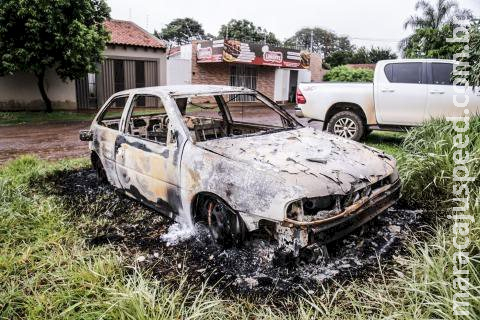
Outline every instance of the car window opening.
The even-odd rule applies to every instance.
[[[134,96],[129,116],[127,118],[127,134],[147,140],[159,143],[166,144],[168,133],[168,125],[169,123],[167,114],[160,98],[152,95],[140,95],[142,94]]]
[[[194,141],[204,141],[228,137],[236,137],[254,134],[264,134],[291,129],[297,127],[297,123],[286,117],[281,111],[259,99],[256,95],[250,94],[235,94],[226,96],[218,95],[186,98],[184,97],[175,99],[177,106],[190,133]],[[249,99],[243,99],[240,97],[249,95]]]

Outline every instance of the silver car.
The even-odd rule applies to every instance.
[[[108,182],[129,196],[172,218],[178,215],[194,220],[201,220],[209,227],[212,237],[221,244],[230,245],[242,242],[248,232],[260,230],[276,239],[281,248],[296,253],[302,248],[308,248],[336,240],[383,212],[397,201],[400,195],[400,183],[395,158],[373,148],[301,125],[285,111],[264,95],[252,89],[224,86],[189,85],[156,87],[128,90],[114,94],[100,110],[89,130],[80,132],[80,140],[89,141],[92,163],[100,180]]]

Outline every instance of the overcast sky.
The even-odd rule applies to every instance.
[[[132,20],[152,33],[154,29],[159,30],[175,18],[190,17],[199,21],[207,33],[217,35],[220,27],[231,19],[247,19],[275,34],[281,41],[294,34],[296,30],[305,27],[318,26],[336,32],[337,34],[349,36],[352,42],[357,45],[389,47],[397,51],[398,41],[410,33],[403,29],[403,23],[410,15],[414,14],[414,7],[416,0],[304,0],[288,1],[284,0],[268,1],[254,0],[224,1],[194,0],[190,1],[180,0],[107,0],[112,9],[111,14],[112,18],[128,20]],[[473,11],[476,17],[480,17],[480,0],[459,0],[460,5]]]

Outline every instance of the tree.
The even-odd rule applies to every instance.
[[[295,46],[307,49],[312,48],[312,51],[318,53],[322,52],[324,54],[325,58],[330,56],[333,52],[344,51],[344,53],[353,51],[354,47],[350,42],[348,38],[343,36],[338,36],[334,33],[321,28],[316,27],[314,28],[304,28],[299,30],[291,37],[285,41],[285,46]]]
[[[369,52],[369,57],[370,63],[376,63],[381,60],[397,59],[397,54],[393,53],[389,48],[372,47]]]
[[[410,47],[410,57],[412,53],[412,42],[415,47],[419,39],[437,39],[437,36],[443,32],[445,26],[453,26],[455,19],[464,20],[473,18],[471,10],[460,8],[456,0],[439,0],[433,5],[429,2],[425,0],[418,0],[415,6],[415,11],[422,10],[421,15],[415,15],[411,16],[405,21],[404,26],[405,30],[410,27],[414,30],[414,34],[404,39],[400,43],[399,48],[403,51],[405,56],[409,57],[406,52],[408,44]],[[435,47],[429,46],[428,50],[423,51],[433,50],[444,51],[446,48]],[[417,39],[411,39],[411,37],[415,37]],[[440,44],[436,40],[435,43]]]
[[[414,34],[407,38],[403,49],[403,53],[406,58],[429,58],[452,59],[453,55],[461,51],[463,44],[446,42],[446,39],[452,37],[454,27],[451,25],[443,25],[440,29],[426,28],[417,29]]]
[[[54,1],[32,0],[1,0],[0,7],[0,75],[12,74],[19,71],[32,72],[37,78],[38,87],[45,105],[45,112],[52,112],[52,105],[44,87],[44,80],[47,69],[53,68],[62,80],[73,80],[81,77],[88,73],[96,72],[96,65],[102,58],[102,54],[109,36],[103,25],[104,20],[108,18],[110,9],[104,0],[58,0]]]
[[[268,44],[280,46],[280,42],[272,32],[269,32],[265,29],[254,25],[254,23],[245,19],[241,20],[232,19],[225,25],[221,25],[218,36],[220,38],[229,38],[238,40],[242,41],[263,42],[265,41]]]
[[[457,0],[437,0],[434,6],[428,0],[418,0],[415,6],[415,11],[421,10],[423,14],[411,16],[405,21],[404,28],[412,27],[414,30],[422,28],[440,29],[444,24],[453,24],[454,18],[463,19],[472,19],[473,16],[471,11],[467,9],[460,9]]]
[[[355,50],[349,63],[354,64],[367,64],[371,63],[371,62],[368,49],[362,46],[362,47],[359,48]]]
[[[360,47],[360,48],[349,51],[340,50],[332,53],[324,59],[328,66],[334,67],[343,65],[348,64],[374,64],[381,60],[390,59],[396,59],[398,56],[389,49],[375,48],[368,49],[364,47]]]
[[[179,18],[175,19],[165,26],[160,33],[154,30],[154,35],[162,39],[173,43],[177,45],[181,45],[189,43],[193,40],[203,40],[207,38],[204,30],[201,24],[197,21],[191,18],[185,17],[187,18]]]
[[[352,51],[339,50],[332,53],[327,57],[325,58],[325,62],[327,67],[335,67],[343,65],[349,64],[352,59],[353,53],[353,51]]]

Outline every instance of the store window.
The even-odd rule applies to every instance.
[[[233,86],[244,87],[252,89],[256,89],[257,85],[257,69],[251,66],[240,64],[236,65],[232,65],[230,68],[230,85]],[[247,95],[243,95],[235,97],[234,101],[255,101],[254,97]]]

